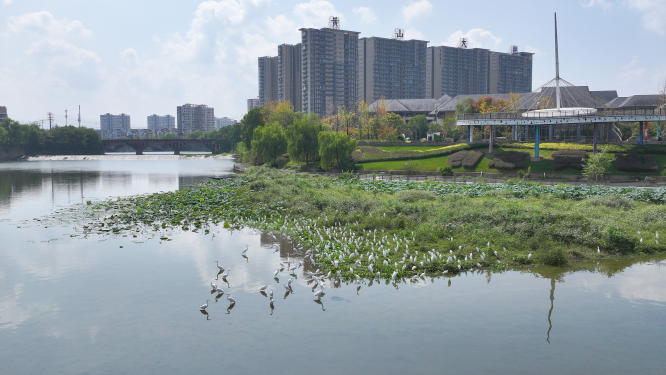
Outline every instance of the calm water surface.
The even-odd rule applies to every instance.
[[[301,267],[293,284],[294,294],[285,296],[286,271],[279,274],[279,283],[272,278],[273,272],[288,254],[274,251],[269,236],[246,229],[240,232],[214,227],[209,235],[187,232],[171,234],[172,241],[160,241],[159,236],[78,238],[70,224],[45,228],[30,221],[57,211],[62,212],[87,201],[182,188],[196,181],[231,173],[232,160],[127,160],[115,161],[0,162],[0,374],[190,374],[195,373],[284,374],[430,374],[453,373],[478,374],[666,374],[666,268],[660,260],[606,263],[599,266],[604,272],[577,272],[545,268],[492,274],[465,274],[450,278],[429,278],[418,283],[345,285],[329,290],[317,304]],[[217,301],[208,284],[217,277],[216,259],[229,270],[228,284],[220,280],[214,281],[238,301],[231,310],[225,294]],[[264,283],[275,288],[274,310],[257,290]],[[198,311],[207,298],[211,300],[207,316]],[[247,260],[239,254],[246,244],[250,246]]]

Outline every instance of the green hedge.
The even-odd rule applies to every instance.
[[[598,144],[597,149],[600,151],[604,151],[610,153],[627,153],[631,151],[634,151],[641,154],[661,154],[666,155],[666,146],[654,145],[644,145],[642,146],[636,145],[602,144]],[[540,143],[539,148],[541,150],[550,150],[554,151],[561,150],[580,150],[589,152],[593,151],[593,146],[590,144],[568,143]],[[535,149],[535,143],[509,143],[500,145],[504,149],[512,148],[515,149]]]

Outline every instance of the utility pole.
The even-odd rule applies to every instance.
[[[51,130],[52,129],[53,117],[54,116],[52,112],[48,112],[48,116],[49,124],[49,130]]]
[[[81,125],[81,121],[80,110],[80,106],[79,104],[78,120],[78,126],[80,129]]]
[[[66,107],[65,111],[66,125],[64,126],[68,126],[68,111]]]

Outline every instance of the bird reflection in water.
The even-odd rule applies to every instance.
[[[448,281],[448,287],[450,287],[452,283],[450,278]]]
[[[209,317],[209,315],[207,311],[205,310],[200,310],[201,313],[206,316],[206,320],[212,320]]]
[[[399,287],[397,283],[393,282],[392,281],[392,285],[396,288],[394,289],[399,290]]]
[[[359,292],[361,288],[361,285],[358,285],[356,289],[357,293],[358,296],[359,294]]]
[[[326,308],[325,310],[323,302],[319,299],[315,299],[314,302],[320,305],[321,305],[322,309],[322,311],[326,311]]]
[[[282,299],[286,299],[289,295],[291,293],[293,293],[289,290],[284,294],[284,298]]]
[[[235,303],[236,302],[232,303],[228,306],[227,310],[227,314],[230,314],[231,310],[235,307]]]
[[[277,281],[275,282],[279,284],[280,282],[279,278],[275,277],[274,280]]]
[[[246,259],[246,263],[249,263],[249,259],[246,255],[242,255],[242,257]]]
[[[274,309],[274,305],[272,301],[270,304],[270,307],[271,311],[269,315],[273,315]]]
[[[374,279],[371,278],[368,284],[368,287],[371,287],[373,285]]]
[[[269,297],[268,296],[263,290],[259,292],[261,293],[259,294],[261,294],[265,297]]]

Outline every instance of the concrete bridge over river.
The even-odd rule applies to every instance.
[[[212,152],[216,151],[218,147],[213,140],[201,140],[179,139],[166,139],[162,140],[156,139],[108,139],[101,141],[101,153],[105,155],[107,148],[114,146],[125,145],[135,150],[137,155],[142,155],[145,149],[150,146],[160,146],[167,147],[173,150],[175,155],[180,155],[180,151],[192,145],[202,145],[208,148]]]

